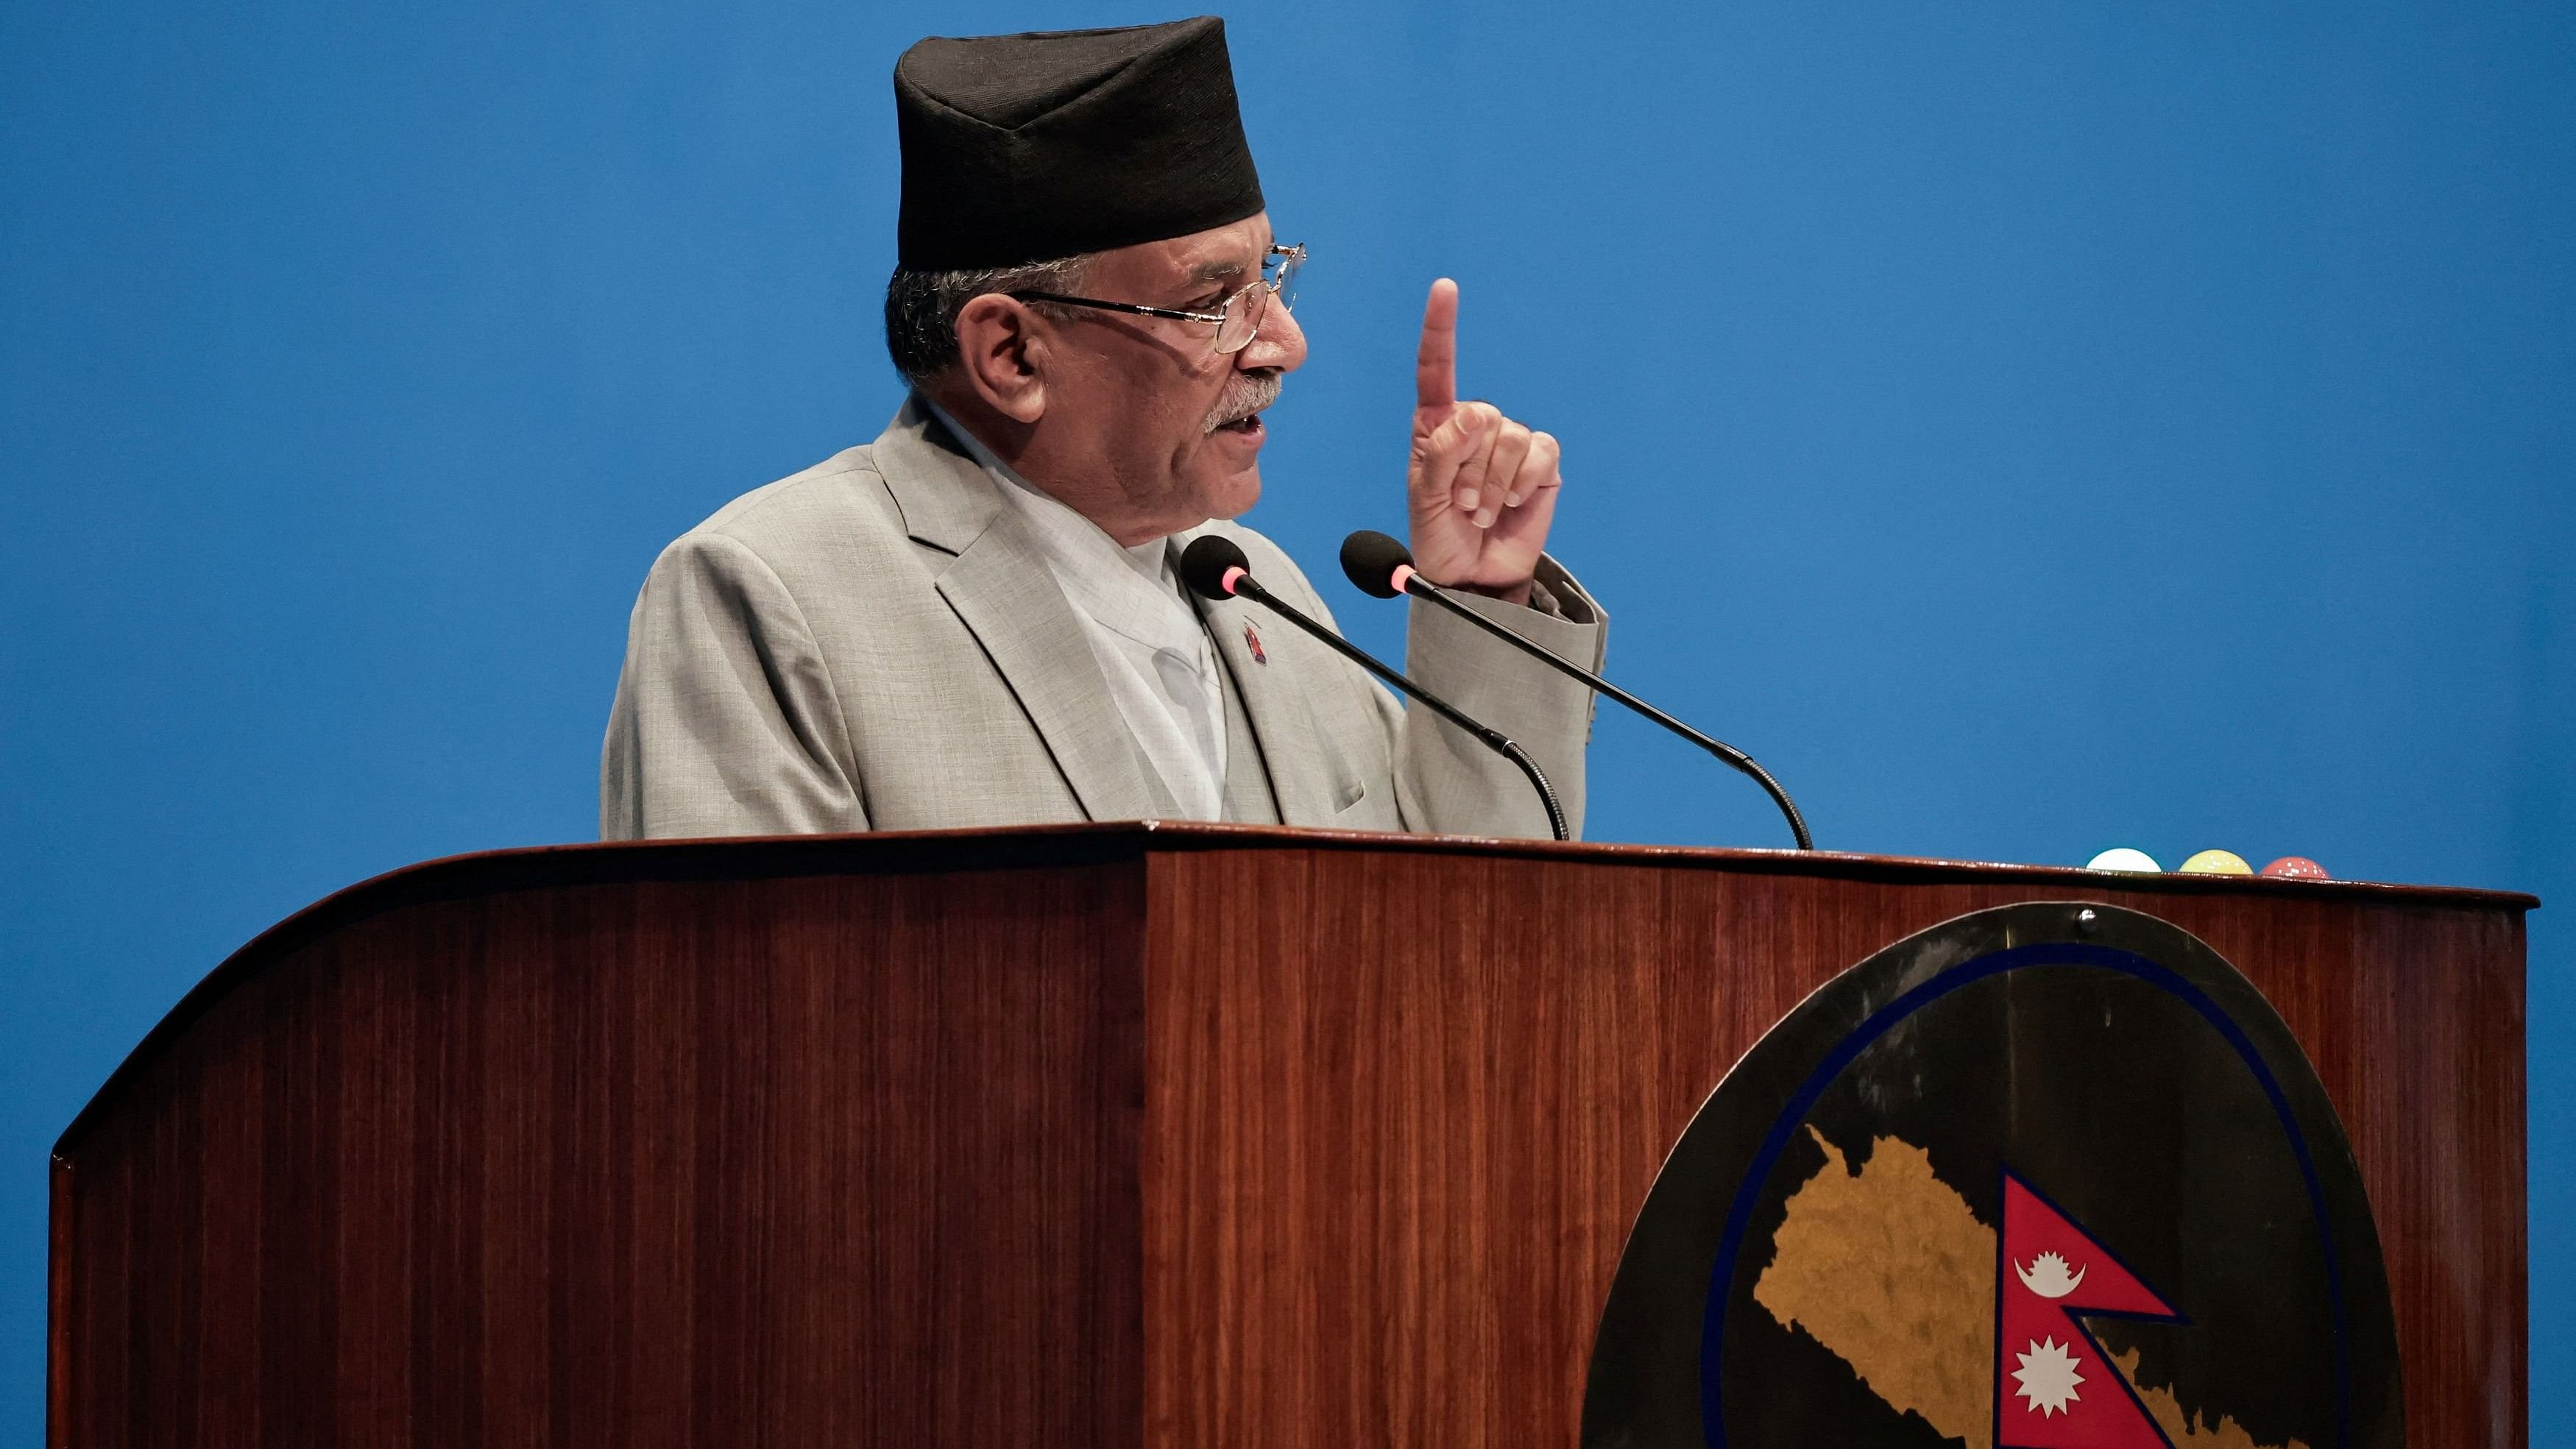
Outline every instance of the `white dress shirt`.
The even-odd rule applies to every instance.
[[[1226,771],[1226,728],[1217,659],[1198,615],[1184,599],[1164,539],[1124,548],[1082,514],[1020,477],[969,431],[924,398],[925,405],[986,471],[1008,485],[1002,491],[1030,529],[1092,648],[1118,712],[1186,819],[1216,820],[1222,817]]]

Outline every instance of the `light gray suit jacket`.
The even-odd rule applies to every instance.
[[[737,499],[664,550],[640,592],[602,758],[601,835],[610,839],[936,828],[1171,816],[1174,805],[1119,714],[1081,626],[1000,488],[914,400],[877,440]],[[1518,770],[1419,707],[1409,710],[1357,667],[1247,601],[1199,602],[1225,674],[1228,723],[1227,819],[1323,827],[1545,837],[1544,812]],[[1556,785],[1571,825],[1581,822],[1590,692],[1418,601],[1411,606],[1408,669],[1422,684],[1524,744]],[[1566,618],[1480,598],[1471,603],[1568,658],[1598,668],[1607,628],[1596,605],[1550,560],[1540,574]],[[1268,588],[1320,620],[1331,617],[1303,574],[1266,538],[1225,522],[1171,539],[1176,550],[1206,531],[1234,538]]]

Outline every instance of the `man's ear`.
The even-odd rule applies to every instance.
[[[1049,351],[1045,325],[1025,304],[995,292],[971,298],[961,309],[956,326],[962,370],[978,396],[991,408],[1024,425],[1035,425],[1045,413],[1044,371]]]

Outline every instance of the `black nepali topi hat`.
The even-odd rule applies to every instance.
[[[1189,234],[1234,222],[1262,211],[1264,202],[1240,118],[1221,18],[1206,16],[1162,24],[1109,29],[921,40],[900,57],[894,75],[902,164],[898,265],[905,270],[943,271],[1019,265]]]

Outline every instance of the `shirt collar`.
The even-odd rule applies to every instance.
[[[1005,496],[1030,525],[1059,583],[1076,609],[1107,629],[1154,649],[1171,649],[1194,658],[1205,636],[1197,615],[1181,597],[1165,539],[1124,547],[1086,516],[1018,474],[977,437],[924,395],[923,405],[989,474],[1006,484]]]

